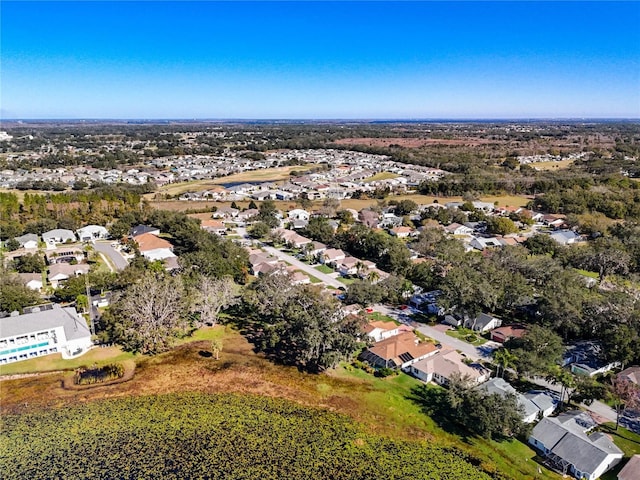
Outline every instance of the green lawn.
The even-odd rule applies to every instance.
[[[396,178],[400,175],[389,172],[381,172],[365,179],[364,178],[364,182],[369,183],[367,182],[379,181],[383,180]]]
[[[588,277],[592,278],[597,279],[599,278],[599,274],[596,272],[589,271],[581,269],[573,269],[579,274]]]
[[[376,412],[375,419],[366,419],[388,428],[415,432],[416,437],[429,439],[441,445],[456,445],[472,454],[487,460],[481,465],[489,470],[493,467],[507,478],[556,479],[560,477],[540,466],[542,473],[538,474],[538,464],[533,460],[537,453],[525,444],[515,439],[500,442],[477,437],[466,437],[458,432],[448,431],[442,428],[437,422],[437,417],[427,415],[423,410],[423,406],[415,400],[415,389],[425,384],[406,374],[384,378],[378,378],[359,369],[344,364],[336,369],[331,371],[330,375],[360,381],[360,387],[351,397],[361,405],[360,412]],[[321,390],[319,385],[321,396],[328,398],[334,393],[330,385],[326,385]],[[437,392],[443,391],[441,387],[429,384],[427,390]]]
[[[373,313],[369,313],[366,315],[372,319],[370,320],[377,321],[392,322],[400,326],[400,322],[398,322],[391,317],[383,314],[379,312],[371,312]]]
[[[136,355],[130,352],[125,352],[119,347],[114,347],[103,348],[99,347],[94,348],[85,354],[74,359],[66,360],[62,359],[61,353],[53,354],[0,366],[0,375],[8,375],[28,373],[38,373],[65,370],[72,370],[82,366],[86,366],[95,364],[99,365],[131,359],[143,358],[141,355]],[[224,336],[225,332],[224,328],[207,327],[194,331],[192,335],[177,341],[177,345],[183,344],[195,341],[210,340]]]
[[[486,340],[476,333],[469,329],[457,329],[455,330],[446,330],[446,335],[453,337],[471,344],[475,346],[479,346],[485,344]],[[471,334],[476,339],[472,341],[469,341],[468,338]]]
[[[81,356],[70,360],[63,360],[60,353],[58,353],[0,366],[0,375],[7,375],[29,373],[39,373],[53,371],[68,370],[72,370],[82,366],[86,366],[96,364],[100,365],[135,358],[136,356],[129,352],[124,352],[118,347],[112,347],[102,348],[98,347]]]
[[[307,274],[309,273],[304,273],[310,278],[311,283],[315,284],[320,283],[322,283],[322,280],[314,276]]]
[[[326,274],[330,274],[334,272],[334,270],[328,266],[323,264],[316,267],[313,267],[317,270],[322,273]]]
[[[599,427],[602,431],[612,436],[614,442],[624,453],[623,461],[614,468],[600,477],[604,480],[617,480],[617,474],[624,466],[629,458],[633,455],[640,454],[640,435],[634,433],[621,427],[620,426],[616,432],[614,423],[607,423]]]
[[[352,278],[348,278],[340,276],[336,279],[345,285],[349,285],[353,283],[356,280]]]

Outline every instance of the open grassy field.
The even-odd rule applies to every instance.
[[[99,347],[94,348],[85,354],[77,358],[65,361],[59,353],[4,365],[0,365],[0,375],[11,375],[29,373],[36,373],[66,370],[72,370],[82,366],[87,366],[95,364],[99,365],[131,359],[136,356],[128,352],[123,352],[118,346],[101,348]]]
[[[573,164],[575,160],[570,159],[566,160],[545,162],[538,162],[530,164],[530,166],[537,170],[542,170],[540,171],[549,170],[557,170],[567,168]]]
[[[304,165],[280,167],[248,171],[208,180],[198,180],[194,181],[169,184],[159,188],[157,193],[174,195],[178,195],[188,191],[193,192],[208,190],[223,184],[235,182],[276,182],[289,179],[291,171],[305,171],[318,166],[313,164]]]
[[[347,365],[320,375],[305,374],[294,368],[275,365],[253,352],[252,347],[243,337],[230,328],[216,327],[197,331],[192,339],[186,339],[172,351],[153,357],[136,356],[136,376],[129,382],[108,386],[101,386],[80,392],[61,388],[62,373],[1,381],[2,401],[0,408],[3,413],[20,413],[35,409],[68,406],[104,399],[186,392],[251,394],[286,399],[304,405],[346,414],[365,426],[368,432],[404,439],[425,440],[440,446],[455,446],[480,459],[480,464],[485,471],[499,471],[507,478],[559,478],[545,470],[538,476],[533,450],[515,440],[496,442],[474,437],[468,438],[459,432],[439,425],[437,417],[432,417],[423,412],[424,406],[416,401],[414,390],[422,383],[404,374],[381,379]],[[214,337],[222,338],[223,349],[219,361],[211,359],[210,339]],[[70,367],[54,363],[45,369],[55,370]],[[103,358],[97,360],[107,363],[118,357],[119,353],[107,359]],[[93,357],[83,356],[81,364],[89,363]],[[52,356],[37,360],[50,360]]]
[[[172,201],[157,201],[150,198],[149,203],[153,208],[165,210],[179,211],[183,211],[195,209],[218,208],[231,206],[231,202],[204,201],[200,202],[170,200]],[[446,197],[438,197],[416,194],[389,196],[386,201],[409,199],[414,201],[419,204],[428,204],[436,202],[442,204],[455,201],[462,201],[462,197],[458,196]],[[526,206],[530,199],[525,196],[503,195],[501,196],[487,196],[479,198],[482,201],[496,203],[500,206]],[[345,199],[340,202],[340,208],[344,209],[348,208],[358,210],[378,204],[379,200],[373,199]],[[274,201],[276,208],[287,211],[294,208],[299,208],[295,201]],[[247,208],[250,201],[237,201],[236,204],[241,208]],[[318,209],[322,205],[322,201],[314,201],[311,209]],[[261,202],[254,202],[258,204]]]
[[[391,179],[396,178],[400,175],[389,172],[380,172],[364,180],[364,182],[368,182],[366,183],[377,181]]]

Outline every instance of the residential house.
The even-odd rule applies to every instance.
[[[624,454],[607,435],[601,432],[588,434],[597,425],[586,413],[577,411],[563,413],[556,417],[543,418],[534,428],[528,441],[533,446],[545,456],[564,474],[569,474],[578,479],[595,480],[620,462]]]
[[[55,229],[50,231],[49,231],[42,234],[43,241],[49,246],[52,246],[59,243],[68,243],[78,241],[73,231],[65,229]]]
[[[559,403],[555,396],[551,392],[547,391],[540,391],[534,390],[524,394],[524,397],[531,402],[538,408],[539,414],[543,417],[547,417],[553,414]]]
[[[228,207],[220,207],[212,214],[212,218],[216,219],[217,218],[224,218],[231,219],[236,217],[240,212],[240,210],[234,208]]]
[[[354,257],[348,256],[342,260],[337,263],[337,268],[340,274],[344,276],[353,275],[358,274],[358,268],[361,264],[363,269],[364,265],[360,260]]]
[[[18,241],[22,248],[29,249],[35,249],[38,247],[39,237],[35,234],[26,234],[15,238],[16,241]]]
[[[493,248],[502,247],[503,245],[501,241],[496,237],[482,237],[476,236],[470,241],[470,246],[478,250],[482,251],[486,249]]]
[[[580,237],[578,234],[571,230],[560,230],[550,234],[550,238],[551,238],[555,241],[561,245],[568,245],[573,244],[579,241]]]
[[[412,332],[406,332],[391,337],[376,343],[362,354],[361,358],[374,366],[378,367],[399,368],[404,369],[422,359],[435,354],[438,350],[432,343],[426,342],[421,342],[419,338]]]
[[[468,381],[470,384],[478,384],[486,381],[490,374],[488,370],[478,364],[469,364],[465,363],[465,357],[453,349],[441,350],[438,354],[421,360],[410,366],[409,373],[421,380],[427,382],[431,381],[444,386],[448,385],[452,377],[457,376]]]
[[[496,317],[483,313],[474,318],[467,318],[464,323],[464,327],[472,330],[476,332],[484,333],[493,329],[501,326],[502,320]]]
[[[25,286],[32,290],[40,291],[43,287],[43,281],[41,273],[20,273],[18,274],[22,281]]]
[[[291,230],[281,228],[275,229],[275,233],[280,234],[284,242],[291,246],[295,248],[301,248],[306,245],[312,243],[312,240],[300,235],[297,233]]]
[[[617,480],[636,480],[640,479],[640,453],[632,456],[624,467],[620,471],[617,476]]]
[[[303,209],[294,209],[289,211],[287,215],[290,220],[301,220],[306,221],[308,222],[310,218],[310,213]]]
[[[252,209],[248,209],[240,212],[235,216],[236,220],[241,221],[247,221],[253,217],[254,217],[260,213],[259,209],[253,208]]]
[[[601,343],[594,341],[580,341],[568,346],[563,356],[563,366],[570,366],[571,373],[592,376],[607,372],[620,366],[620,362],[608,362],[604,360]]]
[[[444,227],[445,232],[455,235],[469,235],[473,233],[473,229],[464,225],[457,223],[453,223]]]
[[[464,318],[460,315],[455,313],[453,314],[446,314],[444,318],[442,323],[454,327],[458,327],[462,326],[465,320],[466,316]]]
[[[211,233],[219,235],[225,235],[227,228],[223,222],[219,220],[209,219],[211,220],[202,220],[201,224],[201,228]]]
[[[85,274],[89,273],[89,265],[85,264],[79,264],[73,265],[69,263],[57,263],[49,266],[47,279],[53,288],[58,288],[60,282],[63,282],[74,276]]]
[[[40,312],[39,307],[34,307],[31,313],[26,313],[22,315],[13,314],[0,320],[2,327],[0,337],[0,364],[11,363],[54,353],[61,353],[64,359],[76,357],[88,351],[92,347],[91,333],[84,318],[72,307],[63,308],[57,307]]]
[[[160,235],[160,229],[154,227],[143,225],[137,225],[131,229],[130,234],[131,237],[134,237],[145,234]]]
[[[96,239],[104,239],[108,238],[109,234],[107,230],[104,226],[96,225],[88,225],[84,227],[77,230],[76,232],[80,241],[90,241]]]
[[[294,272],[290,272],[290,276],[291,282],[293,285],[304,284],[309,284],[310,282],[310,278],[304,273],[300,271],[292,271]]]
[[[406,238],[410,236],[414,231],[412,228],[405,226],[400,226],[392,228],[389,231],[390,234],[399,238]]]
[[[319,256],[320,255],[326,251],[327,247],[326,245],[320,242],[318,242],[314,241],[309,251],[309,254],[315,257]]]
[[[504,343],[509,340],[516,338],[521,338],[525,334],[527,330],[525,326],[517,324],[509,325],[496,328],[491,331],[491,340],[501,343]]]
[[[533,402],[523,395],[518,392],[507,382],[501,378],[493,378],[480,386],[479,388],[489,394],[497,394],[504,397],[511,395],[515,396],[517,401],[518,405],[522,407],[522,421],[525,423],[533,423],[539,418],[540,410]]]
[[[326,249],[322,255],[322,263],[333,264],[337,264],[337,262],[344,260],[346,256],[345,252],[340,249]]]
[[[173,252],[173,246],[170,242],[151,233],[146,233],[134,237],[134,241],[137,243],[139,251],[143,256],[151,261],[168,259],[176,256]]]
[[[413,331],[413,328],[409,326],[401,324],[397,324],[392,321],[372,321],[364,326],[364,330],[367,336],[371,338],[376,343],[404,332],[409,332]]]
[[[81,248],[75,247],[66,247],[62,246],[52,250],[48,250],[45,254],[46,261],[50,265],[60,263],[78,263],[83,261],[85,256],[84,252]]]
[[[617,374],[617,378],[629,381],[635,384],[640,386],[640,366],[634,366],[626,368]]]
[[[559,228],[565,225],[566,215],[550,214],[543,215],[541,220],[544,225],[549,226],[555,228]]]

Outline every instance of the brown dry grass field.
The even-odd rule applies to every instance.
[[[461,145],[476,146],[486,144],[502,143],[499,141],[494,141],[473,137],[457,139],[445,139],[431,138],[427,139],[415,138],[389,137],[391,138],[348,138],[336,140],[335,143],[345,145],[363,145],[379,147],[387,147],[394,144],[407,148],[417,148],[429,145],[439,145],[456,146]]]
[[[163,210],[180,211],[218,207],[218,208],[231,206],[231,202],[223,202],[209,201],[195,202],[171,200],[173,201],[150,201],[149,204],[154,208]],[[458,196],[448,197],[437,197],[425,195],[413,194],[388,197],[386,201],[395,200],[411,199],[419,204],[429,204],[435,201],[441,204],[453,201],[462,201],[462,197]],[[480,200],[493,203],[497,202],[498,206],[525,206],[531,199],[525,196],[505,195],[499,196],[489,196],[481,197]],[[377,204],[380,200],[372,199],[347,199],[340,202],[340,208],[348,208],[358,210]],[[273,201],[279,209],[287,211],[291,209],[300,207],[295,202],[291,201]],[[247,208],[250,201],[236,201],[235,203],[242,208]],[[322,205],[322,201],[314,201],[312,209],[318,208]],[[203,214],[209,216],[197,218],[211,218],[209,214]],[[254,202],[258,204],[261,202]]]
[[[110,398],[183,392],[254,394],[286,399],[307,406],[322,408],[348,415],[374,433],[412,440],[427,440],[444,446],[455,445],[482,459],[483,469],[501,471],[509,478],[559,478],[547,471],[536,476],[535,452],[522,443],[515,440],[496,442],[475,437],[464,441],[456,434],[447,432],[438,426],[435,420],[423,413],[419,405],[411,399],[413,388],[421,383],[405,374],[381,379],[357,369],[340,367],[320,375],[305,374],[292,367],[279,366],[254,353],[250,344],[237,332],[227,327],[217,327],[197,331],[193,340],[187,339],[171,351],[154,357],[136,357],[135,377],[127,382],[81,390],[63,389],[63,379],[71,373],[64,372],[0,381],[2,400],[0,407],[1,413],[16,413],[53,408]],[[214,360],[210,353],[210,340],[217,337],[222,339],[223,347],[219,360]]]
[[[566,160],[545,162],[539,162],[530,164],[531,167],[538,170],[554,170],[567,168],[573,164],[575,160],[570,159]]]
[[[159,188],[157,193],[174,195],[186,192],[196,192],[211,189],[224,183],[241,182],[277,182],[289,179],[291,171],[307,171],[318,166],[313,164],[304,165],[280,167],[248,171],[223,177],[207,180],[202,180],[169,184]],[[155,194],[148,194],[152,196]]]

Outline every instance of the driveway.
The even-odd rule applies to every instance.
[[[107,241],[96,241],[94,244],[94,248],[96,251],[108,256],[111,261],[117,270],[120,271],[124,269],[128,266],[128,261],[123,257],[121,253],[111,246],[111,242]]]
[[[261,247],[267,252],[292,265],[298,269],[321,280],[321,281],[327,285],[335,288],[346,287],[343,283],[327,274],[325,274],[302,262],[293,256],[279,250],[273,247],[265,246]]]

